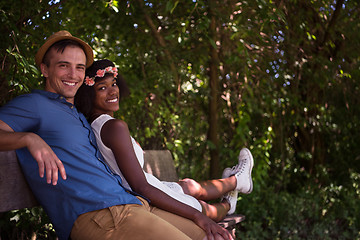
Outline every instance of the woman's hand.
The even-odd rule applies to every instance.
[[[193,221],[200,227],[205,231],[208,240],[212,240],[219,239],[219,235],[224,239],[234,240],[233,239],[233,238],[229,232],[227,230],[220,226],[212,220],[200,212],[199,212],[195,214]]]

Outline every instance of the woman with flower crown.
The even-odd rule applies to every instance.
[[[114,118],[114,112],[119,110],[119,103],[120,99],[129,95],[129,91],[124,80],[113,63],[109,60],[103,60],[96,61],[86,70],[86,77],[75,98],[75,105],[87,118],[91,125],[97,139],[97,144],[106,162],[114,174],[121,175],[122,183],[125,187],[142,195],[150,200],[151,205],[176,214],[192,220],[208,234],[219,233],[226,239],[231,238],[228,232],[213,222],[222,220],[228,214],[235,213],[238,192],[248,194],[253,190],[251,175],[253,164],[253,159],[250,151],[245,148],[240,151],[238,162],[233,168],[225,168],[222,179],[210,180],[199,183],[192,179],[184,179],[177,182],[164,182],[159,180],[154,176],[143,171],[144,158],[143,151],[140,146],[131,136],[127,125],[124,121]],[[207,204],[206,201],[216,199],[222,197],[221,203]]]

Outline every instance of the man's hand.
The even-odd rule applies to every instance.
[[[46,172],[47,183],[56,185],[58,180],[58,171],[60,171],[61,176],[65,181],[66,177],[65,169],[62,163],[55,154],[50,147],[41,137],[36,134],[28,132],[16,132],[8,125],[4,122],[0,120],[0,151],[4,151],[15,150],[20,148],[27,147],[29,151],[37,162],[39,167],[39,173],[40,177],[44,177],[44,173]]]
[[[60,159],[56,155],[50,147],[42,138],[37,135],[33,133],[28,133],[27,138],[27,147],[29,151],[37,162],[39,167],[39,173],[40,177],[44,177],[44,173],[46,172],[46,177],[47,183],[56,185],[58,180],[58,172],[60,172],[61,177],[66,181],[66,174],[65,169]]]
[[[206,232],[207,238],[209,240],[226,239],[233,240],[233,238],[229,232],[225,229],[203,214],[203,213],[200,212],[195,215],[193,221]]]

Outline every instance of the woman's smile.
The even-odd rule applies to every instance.
[[[95,91],[95,95],[93,111],[99,114],[108,114],[113,117],[113,112],[117,111],[119,108],[119,89],[116,83],[116,79],[112,76],[111,75],[106,77],[102,80],[95,83],[94,87]]]

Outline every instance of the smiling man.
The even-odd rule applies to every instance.
[[[46,54],[52,56],[49,59],[49,63],[41,63],[41,71],[46,79],[46,85],[45,90],[50,92],[57,93],[65,97],[66,100],[71,103],[74,103],[74,97],[78,89],[82,84],[86,67],[85,65],[86,61],[86,56],[82,49],[78,47],[74,46],[69,46],[63,50],[62,54],[56,54],[57,49],[53,48]]]
[[[78,89],[83,82],[85,74],[86,67],[91,65],[93,61],[93,56],[92,51],[89,45],[79,39],[73,37],[65,31],[61,31],[51,36],[45,44],[38,50],[36,57],[36,62],[40,67],[42,73],[46,80],[45,90],[51,92],[61,94],[69,103],[74,103],[74,97]],[[59,41],[52,43],[52,42],[57,39]]]

